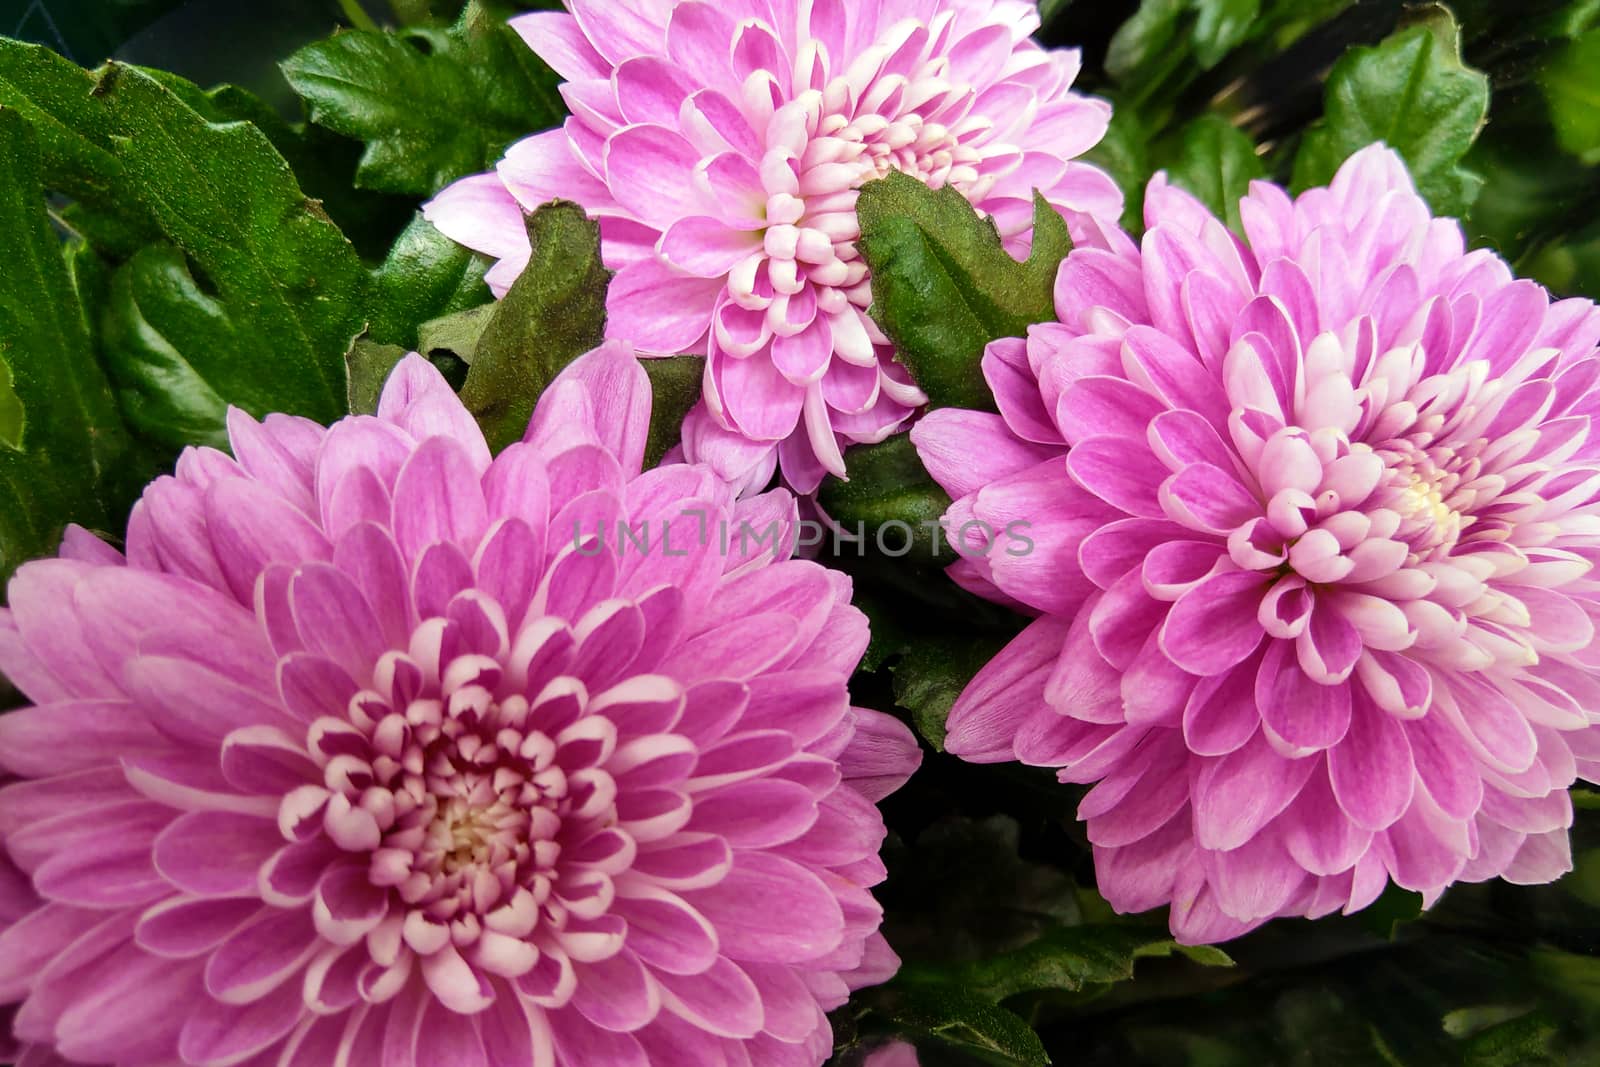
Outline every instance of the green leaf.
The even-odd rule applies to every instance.
[[[344,354],[360,329],[367,275],[350,243],[300,189],[287,165],[259,130],[246,123],[211,124],[150,75],[133,68],[109,65],[96,90],[119,123],[113,151],[172,244],[143,250],[112,277],[105,358],[142,432],[173,445],[221,434],[220,404],[233,403],[258,416],[274,410],[331,422],[347,409]]]
[[[468,366],[473,362],[479,342],[496,310],[495,304],[487,304],[440,317],[424,323],[418,328],[416,350],[427,354],[448,352]]]
[[[558,79],[497,15],[474,2],[450,30],[416,28],[399,33],[349,31],[304,47],[281,64],[286,78],[309,105],[312,121],[367,144],[355,176],[358,186],[385,192],[424,195],[434,193],[456,178],[490,168],[510,142],[558,124],[565,112],[555,89]]]
[[[213,372],[250,374],[251,368],[230,366],[236,358],[260,355],[246,339],[240,338],[222,305],[198,286],[180,249],[164,243],[147,246],[111,274],[99,325],[108,368],[128,423],[145,438],[178,448],[190,443],[226,448],[225,422],[227,403],[188,359],[184,352],[201,353]]]
[[[1024,1019],[982,997],[956,987],[897,987],[876,992],[873,999],[875,1011],[903,1030],[936,1038],[962,1048],[1005,1058],[1003,1062],[1029,1067],[1046,1067],[1051,1061],[1038,1036]]]
[[[927,473],[908,434],[896,434],[879,443],[852,450],[849,479],[827,478],[819,490],[818,501],[825,512],[854,536],[857,532],[873,541],[884,555],[948,563],[956,558],[946,542],[939,520],[950,504],[950,498]]]
[[[654,468],[670,449],[680,443],[683,420],[701,396],[705,357],[680,356],[666,359],[645,359],[640,361],[651,381],[653,398],[649,433],[644,461],[645,469]]]
[[[526,219],[531,251],[528,265],[500,302],[480,338],[460,397],[480,423],[492,449],[498,450],[522,437],[540,393],[568,363],[600,343],[604,338],[605,300],[610,274],[601,263],[598,224],[590,220],[579,205],[566,201],[552,201]]]
[[[1190,56],[1201,71],[1211,69],[1260,28],[1261,0],[1143,0],[1137,12],[1120,26],[1108,45],[1105,70],[1119,83],[1132,89],[1140,82],[1159,81]]]
[[[23,446],[24,411],[21,399],[16,392],[8,362],[0,361],[0,446],[16,451],[21,451]]]
[[[37,130],[43,186],[73,199],[115,228],[114,244],[127,251],[159,234],[113,145],[113,138],[122,132],[116,118],[98,97],[96,77],[48,48],[0,37],[0,106],[16,109]]]
[[[1400,31],[1376,46],[1349,50],[1333,68],[1325,89],[1325,117],[1308,131],[1294,163],[1294,185],[1297,191],[1327,183],[1347,157],[1368,144],[1379,140],[1397,150],[1407,163],[1421,193],[1438,214],[1462,215],[1474,200],[1482,179],[1460,164],[1482,128],[1488,111],[1489,89],[1487,77],[1461,61],[1458,26],[1441,7],[1423,23]]]
[[[1544,1010],[1536,1010],[1480,1029],[1465,1042],[1462,1051],[1463,1062],[1470,1067],[1530,1067],[1537,1064],[1555,1065],[1565,1062],[1553,1045],[1560,1031],[1558,1023]]]
[[[65,523],[75,522],[104,531],[128,498],[126,472],[135,455],[109,387],[94,359],[91,339],[77,293],[63,261],[61,241],[51,227],[44,207],[39,141],[32,126],[17,110],[0,106],[0,248],[5,249],[5,269],[0,272],[0,366],[5,374],[6,448],[0,448],[0,483],[5,489],[0,511],[0,584],[26,559],[53,551]]]
[[[874,302],[870,312],[896,345],[897,352],[934,405],[994,410],[994,400],[979,368],[984,347],[995,338],[1025,335],[1028,325],[1054,319],[1053,287],[1058,267],[1071,245],[1064,219],[1040,197],[1036,197],[1032,251],[1025,263],[1007,255],[993,222],[979,215],[960,193],[949,185],[935,191],[908,175],[894,172],[863,187],[856,208],[863,235],[857,243],[872,272]]]
[[[354,342],[345,357],[349,384],[348,402],[350,413],[369,415],[376,414],[384,384],[394,368],[408,353],[403,347],[377,343],[363,336]]]
[[[1215,66],[1231,51],[1250,37],[1252,29],[1256,27],[1261,7],[1261,0],[1197,0],[1193,4],[1195,15],[1192,36],[1196,59],[1202,68],[1208,70]]]
[[[396,241],[384,263],[375,271],[368,334],[375,340],[419,350],[419,329],[424,323],[488,303],[493,298],[483,280],[487,261],[446,237],[418,213]]]
[[[932,980],[951,981],[997,1003],[1017,994],[1042,991],[1079,992],[1089,986],[1132,980],[1137,958],[1170,955],[1180,948],[1162,931],[1127,925],[1060,926],[1024,947],[967,965],[954,975],[925,975],[913,970],[902,977],[905,981]],[[1231,958],[1214,946],[1195,961],[1212,965],[1233,966]]]
[[[1106,72],[1118,83],[1128,84],[1135,80],[1135,76],[1148,70],[1150,65],[1173,53],[1182,46],[1182,22],[1188,5],[1186,0],[1142,0],[1135,14],[1122,23],[1110,41],[1105,61]]]
[[[1548,104],[1551,122],[1562,148],[1589,164],[1600,162],[1600,28],[1595,28],[1571,41],[1555,55],[1541,73],[1539,80]]]
[[[1251,181],[1265,177],[1266,170],[1250,138],[1222,116],[1209,113],[1194,120],[1183,129],[1176,153],[1166,165],[1171,179],[1198,198],[1237,233],[1242,233],[1239,204]]]
[[[930,637],[908,640],[904,655],[892,667],[895,702],[910,712],[917,732],[938,750],[943,751],[947,720],[954,703],[971,679],[1007,642],[995,635],[977,634],[957,637]]]

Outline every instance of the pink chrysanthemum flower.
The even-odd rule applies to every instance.
[[[13,1003],[17,1062],[266,1067],[571,1067],[757,1063],[817,1067],[831,1051],[825,1011],[897,963],[878,933],[881,820],[872,804],[916,765],[915,741],[894,719],[849,706],[845,681],[867,643],[867,628],[841,575],[719,533],[720,523],[787,526],[794,501],[779,493],[734,504],[724,482],[702,466],[640,470],[651,403],[646,375],[626,349],[609,345],[574,363],[541,400],[525,440],[492,459],[475,424],[431,365],[410,356],[390,379],[378,414],[324,428],[297,418],[230,416],[234,458],[193,450],[148,490],[129,524],[127,560],[78,530],[57,559],[24,565],[0,614],[0,666],[36,704],[0,718],[0,766],[20,780],[1,789],[0,1001]],[[618,549],[609,532],[621,522],[649,539]]]
[[[925,401],[870,318],[867,268],[855,249],[857,189],[894,168],[938,186],[953,185],[993,218],[1014,251],[1028,246],[1035,188],[1064,213],[1075,232],[1087,217],[1116,220],[1123,201],[1114,181],[1090,165],[1071,161],[1103,137],[1111,109],[1069,90],[1080,66],[1077,52],[1042,50],[1028,36],[1040,24],[1035,4],[1021,0],[735,0],[728,2],[569,0],[570,13],[532,13],[512,20],[530,46],[561,75],[572,116],[563,127],[517,143],[494,173],[467,178],[443,192],[424,212],[448,236],[500,259],[488,281],[503,292],[529,256],[521,214],[555,197],[574,199],[600,218],[606,263],[618,271],[609,294],[609,336],[631,340],[644,354],[706,353],[703,405],[690,416],[689,453],[733,480],[764,483],[778,459],[790,484],[809,493],[828,470],[843,475],[842,445],[883,440]]]
[[[1600,403],[1600,310],[1582,299],[1555,303],[1488,251],[1466,252],[1458,224],[1431,217],[1395,153],[1375,145],[1348,161],[1330,186],[1291,200],[1279,187],[1257,182],[1242,203],[1245,242],[1160,176],[1150,184],[1142,248],[1119,236],[1072,252],[1055,289],[1060,322],[990,347],[983,365],[1002,414],[936,410],[912,432],[925,463],[956,500],[945,521],[967,532],[958,581],[1041,616],[971,683],[950,716],[948,749],[969,759],[1058,766],[1062,780],[1097,784],[1082,802],[1103,895],[1124,912],[1171,903],[1171,928],[1185,942],[1224,940],[1273,917],[1361,909],[1391,880],[1433,900],[1454,880],[1548,881],[1569,868],[1570,783],[1600,777],[1600,651],[1593,620],[1600,612],[1600,441],[1590,429]]]

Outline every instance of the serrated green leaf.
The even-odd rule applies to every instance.
[[[1539,80],[1549,106],[1550,119],[1562,148],[1588,164],[1600,163],[1600,27],[1588,31],[1570,42],[1555,55],[1541,73]]]
[[[369,333],[374,340],[420,350],[420,327],[425,323],[489,303],[493,298],[483,280],[488,262],[446,237],[418,213],[396,241],[383,264],[375,271]]]
[[[304,47],[281,64],[286,78],[309,105],[312,121],[367,144],[356,174],[357,185],[374,190],[419,195],[433,194],[456,178],[489,168],[512,141],[558,124],[565,112],[555,89],[558,79],[496,14],[474,2],[450,31],[418,28],[396,33],[351,30]]]
[[[863,236],[857,242],[874,278],[872,315],[895,344],[898,354],[934,405],[994,410],[994,400],[979,367],[984,347],[995,338],[1025,335],[1028,325],[1054,319],[1053,288],[1058,266],[1072,246],[1065,222],[1042,198],[1036,196],[1031,255],[1021,263],[1006,253],[993,222],[979,215],[955,188],[947,186],[935,191],[908,175],[896,172],[863,186],[856,208]]]
[[[819,489],[818,502],[829,517],[853,534],[861,530],[885,555],[948,563],[956,559],[945,539],[938,519],[950,505],[950,497],[927,473],[908,435],[899,433],[879,443],[852,450],[849,479],[827,478]]]
[[[108,325],[108,336],[130,337],[153,328],[166,344],[160,359],[147,344],[124,347],[108,341],[105,356],[120,387],[151,396],[167,390],[174,358],[187,366],[186,378],[203,382],[220,399],[258,415],[277,410],[329,422],[344,413],[347,399],[343,355],[360,329],[367,276],[354,250],[333,223],[301,192],[288,166],[259,130],[246,123],[211,124],[151,76],[133,68],[108,66],[97,91],[125,134],[114,139],[114,152],[172,244],[185,255],[182,263],[173,251],[136,257],[118,271],[132,274],[123,282],[138,299],[142,321]],[[169,444],[193,440],[198,430],[192,422],[162,430],[148,421],[140,427]]]
[[[1044,991],[1079,992],[1087,987],[1133,979],[1136,959],[1170,955],[1180,948],[1164,932],[1136,925],[1060,926],[1024,947],[972,963],[954,972],[923,972],[909,968],[900,981],[950,983],[997,1003],[1017,994]],[[1216,966],[1232,966],[1234,961],[1218,948],[1194,961]]]
[[[1459,28],[1442,7],[1421,24],[1409,27],[1375,46],[1347,51],[1330,73],[1325,92],[1325,116],[1308,131],[1293,165],[1296,191],[1328,183],[1346,158],[1369,143],[1381,141],[1398,151],[1407,163],[1418,188],[1437,214],[1462,215],[1473,201],[1482,180],[1460,164],[1487,118],[1489,95],[1488,77],[1461,62]]]
[[[1249,137],[1221,116],[1208,113],[1189,123],[1182,131],[1177,149],[1167,165],[1170,178],[1198,198],[1237,233],[1242,233],[1239,204],[1251,181],[1265,177],[1265,168]]]
[[[116,118],[96,95],[97,78],[47,47],[0,37],[0,106],[16,109],[37,130],[43,186],[73,199],[96,220],[105,219],[104,234],[122,250],[131,250],[142,242],[160,236],[113,145],[113,138],[122,132]]]
[[[345,357],[349,386],[349,409],[351,414],[371,415],[376,413],[384,385],[394,368],[407,354],[406,348],[395,345],[381,344],[362,336],[354,341]]]
[[[528,265],[498,305],[482,334],[460,396],[482,426],[491,448],[497,450],[522,437],[540,393],[568,363],[600,343],[604,337],[606,292],[610,278],[600,259],[599,228],[574,202],[555,201],[538,209],[526,219],[531,252]]]
[[[1022,1018],[980,996],[955,987],[901,987],[879,993],[874,999],[877,1012],[903,1030],[930,1036],[960,1047],[1000,1057],[1020,1067],[1046,1067],[1051,1061],[1038,1036]]]
[[[19,422],[14,447],[0,449],[0,484],[5,488],[0,510],[0,584],[27,558],[52,551],[66,522],[77,522],[103,531],[127,498],[125,472],[135,453],[107,383],[96,362],[82,308],[63,259],[61,241],[50,226],[44,206],[38,138],[31,124],[17,110],[0,106],[0,248],[5,249],[5,269],[0,272],[0,358]]]
[[[645,359],[640,361],[651,381],[653,398],[650,425],[644,461],[645,469],[656,467],[668,451],[680,443],[683,420],[701,396],[705,357],[680,356],[668,359]]]

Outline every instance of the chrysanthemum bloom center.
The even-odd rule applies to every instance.
[[[904,52],[927,45],[927,31],[914,20],[906,20],[888,32],[884,41],[862,53],[845,74],[828,79],[822,88],[806,90],[776,110],[770,123],[759,175],[766,193],[762,248],[735,267],[730,278],[730,297],[742,308],[766,313],[767,326],[778,336],[797,335],[811,320],[813,308],[832,316],[852,305],[864,309],[871,303],[866,267],[854,245],[860,233],[854,208],[860,186],[897,169],[938,188],[950,184],[975,201],[986,195],[996,179],[979,174],[983,154],[963,142],[993,123],[964,115],[977,95],[973,86],[948,81],[949,59],[939,55],[896,73]],[[795,84],[815,84],[827,69],[827,57],[813,44],[795,64]],[[877,359],[865,335],[837,349],[842,359],[867,367]],[[745,82],[747,95],[766,92],[767,79],[758,72]],[[797,301],[807,305],[804,315],[790,305]],[[952,125],[924,115],[945,117]]]
[[[1474,522],[1474,517],[1457,509],[1470,503],[1459,491],[1464,480],[1471,480],[1471,468],[1479,465],[1476,460],[1464,460],[1452,447],[1417,448],[1410,441],[1391,442],[1377,452],[1389,468],[1387,505],[1401,517],[1395,536],[1412,547],[1411,563],[1434,555],[1445,556],[1456,546],[1466,528]]]
[[[499,608],[486,600],[479,605],[477,648],[500,648],[498,657],[473,650],[452,656],[438,647],[447,631],[426,625],[413,637],[411,653],[387,652],[374,672],[375,686],[354,695],[344,715],[320,719],[309,728],[308,749],[323,767],[325,788],[307,787],[284,798],[280,822],[297,836],[303,813],[321,802],[320,824],[339,848],[363,856],[368,883],[399,898],[390,933],[426,959],[450,945],[485,970],[514,978],[532,971],[540,960],[536,929],[564,939],[573,920],[602,920],[615,896],[609,877],[592,868],[562,872],[563,840],[585,839],[617,822],[617,784],[604,765],[617,754],[617,727],[605,717],[585,712],[589,694],[577,679],[559,675],[529,698],[523,694],[529,668],[550,635],[537,627],[526,628],[508,655]],[[602,958],[621,947],[621,937],[586,929],[592,957]],[[613,832],[610,844],[627,853],[633,842]],[[380,939],[369,942],[380,964],[389,964]],[[436,673],[421,664],[444,662]]]

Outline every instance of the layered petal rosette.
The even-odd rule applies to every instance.
[[[1102,893],[1123,912],[1170,904],[1172,929],[1185,942],[1226,939],[1273,917],[1361,909],[1391,881],[1435,899],[1454,880],[1548,881],[1569,868],[1570,783],[1600,777],[1600,651],[1593,621],[1600,612],[1600,441],[1591,424],[1600,402],[1600,310],[1585,300],[1552,301],[1488,251],[1467,252],[1457,223],[1431,217],[1395,153],[1376,145],[1348,160],[1330,186],[1292,199],[1276,186],[1257,182],[1241,204],[1244,240],[1159,176],[1149,187],[1142,245],[1117,237],[1075,249],[1057,279],[1058,322],[991,346],[983,363],[1001,414],[936,410],[912,431],[925,463],[956,500],[946,520],[967,554],[954,573],[966,586],[1040,616],[972,682],[950,714],[948,749],[976,761],[1015,760],[1059,768],[1062,780],[1096,784],[1082,801]]]
[[[1069,90],[1080,66],[1077,52],[1044,50],[1028,39],[1040,20],[1034,3],[1021,0],[905,0],[860,5],[843,0],[654,1],[569,0],[569,13],[531,13],[512,20],[530,46],[566,80],[561,91],[573,114],[564,127],[529,138],[511,148],[495,173],[469,177],[446,190],[424,210],[446,235],[499,259],[488,280],[503,292],[529,256],[521,214],[555,197],[576,200],[600,219],[605,260],[618,272],[609,292],[610,336],[630,339],[646,354],[705,353],[704,404],[690,416],[689,457],[706,461],[731,480],[764,484],[779,457],[787,480],[805,493],[828,471],[844,474],[843,445],[883,440],[925,401],[866,312],[871,299],[867,267],[857,252],[856,190],[894,168],[939,187],[953,185],[994,220],[1014,251],[1027,248],[1036,188],[1081,232],[1090,218],[1116,220],[1122,196],[1108,175],[1075,159],[1103,137],[1111,109]]]
[[[709,469],[678,464],[640,473],[651,399],[643,370],[623,346],[609,345],[575,362],[541,399],[526,439],[493,459],[473,421],[428,362],[410,356],[390,378],[377,417],[349,417],[329,429],[295,418],[230,416],[233,455],[194,449],[148,489],[129,523],[126,557],[77,530],[57,558],[21,567],[0,617],[0,666],[35,704],[0,718],[0,765],[17,780],[1,789],[0,1000],[12,1003],[19,1064],[365,1067],[822,1064],[832,1046],[824,1011],[895,968],[869,887],[881,879],[882,822],[873,804],[916,765],[915,741],[891,718],[849,706],[845,682],[868,640],[845,577],[718,531],[727,523],[768,533],[792,522],[793,501],[781,492],[738,503]]]

